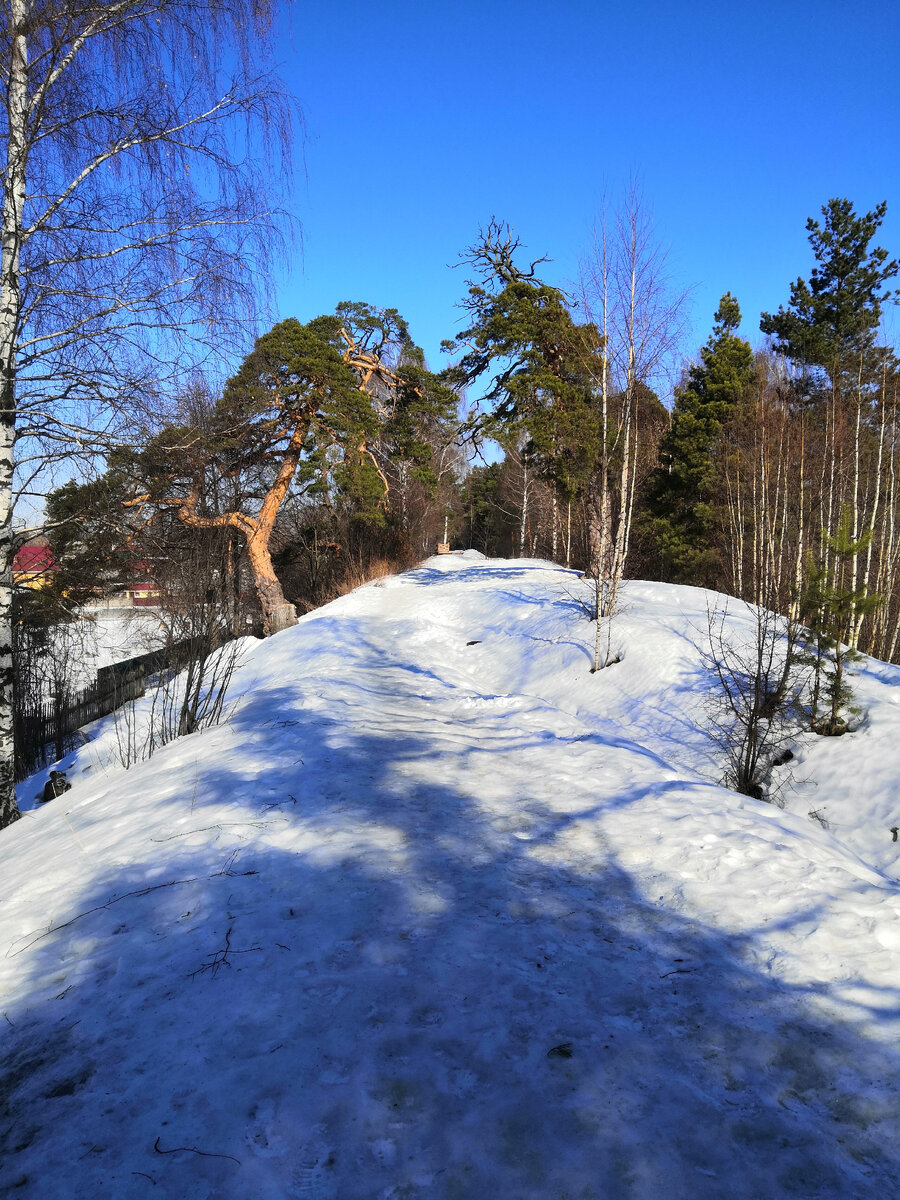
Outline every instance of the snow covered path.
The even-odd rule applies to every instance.
[[[103,738],[80,752],[73,791],[2,835],[0,1007],[3,1042],[0,1192],[46,1200],[79,1196],[344,1200],[374,1197],[628,1198],[889,1197],[898,1194],[899,886],[809,821],[721,790],[697,714],[700,702],[689,629],[706,601],[694,590],[631,584],[619,629],[624,662],[590,677],[590,626],[578,616],[575,576],[545,564],[448,558],[346,597],[251,651],[240,673],[242,697],[228,726],[176,743],[131,772],[98,773]]]

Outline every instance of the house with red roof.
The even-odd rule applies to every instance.
[[[20,547],[14,555],[13,570],[14,586],[39,589],[48,585],[58,568],[50,546],[45,543],[30,542]],[[100,602],[105,608],[153,607],[159,604],[160,595],[158,586],[151,577],[145,563],[138,563],[135,569],[134,577],[121,583],[113,594],[105,596]]]
[[[14,585],[36,589],[40,589],[48,584],[57,568],[50,545],[44,544],[28,543],[20,547],[15,553],[13,563],[13,575]]]

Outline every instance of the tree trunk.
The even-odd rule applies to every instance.
[[[799,473],[796,483],[796,492],[798,499],[797,538],[797,547],[795,560],[793,593],[790,609],[790,619],[795,622],[799,620],[801,609],[801,598],[803,594],[806,514],[805,509],[806,464],[805,460],[806,448],[804,415],[801,407],[799,419]]]
[[[190,496],[177,503],[176,514],[185,526],[196,529],[206,529],[228,527],[240,531],[245,537],[251,573],[262,611],[264,633],[267,637],[297,623],[296,608],[286,600],[274,570],[269,547],[277,514],[296,471],[309,423],[305,418],[297,422],[274,483],[264,498],[259,514],[256,518],[234,511],[213,517],[199,516],[196,511],[201,495],[200,483],[196,484]],[[142,497],[133,503],[144,502]]]
[[[247,537],[247,545],[248,557],[254,583],[262,610],[264,632],[267,636],[297,624],[296,608],[286,600],[274,570],[268,546],[268,537],[262,535],[258,529]]]
[[[521,514],[518,541],[518,558],[524,557],[525,552],[526,532],[528,517],[529,487],[529,480],[527,464],[524,453],[520,451],[520,458],[522,470]]]
[[[590,578],[608,578],[612,569],[612,551],[613,541],[611,523],[612,514],[608,493],[608,488],[604,486],[605,470],[594,471],[586,486],[586,506],[588,521],[588,545],[589,561],[585,572]]]
[[[872,500],[865,519],[866,528],[873,530],[873,534],[866,549],[866,557],[862,578],[862,588],[864,595],[869,596],[871,588],[873,555],[876,540],[874,534],[877,524],[881,496],[883,488],[883,468],[886,427],[886,363],[882,373],[882,379],[880,391],[880,411],[878,447],[873,486],[867,489],[867,496],[872,491]],[[864,613],[856,614],[852,628],[850,645],[853,650],[858,648]],[[874,652],[873,637],[871,633],[867,639],[870,653]],[[883,539],[883,531],[879,530],[878,540],[880,545]],[[860,397],[860,409],[862,405],[862,397]],[[857,452],[857,464],[860,459]]]
[[[24,31],[26,10],[22,0],[13,0],[10,9],[12,31],[8,86],[8,141],[0,239],[0,406],[0,830],[19,817],[15,795],[14,776],[15,753],[14,744],[12,622],[13,553],[12,516],[16,390],[16,344],[21,307],[20,255],[24,219],[27,111],[27,47]]]
[[[15,773],[12,630],[12,564],[13,556],[11,508],[14,433],[12,415],[8,411],[12,389],[7,383],[7,374],[4,370],[1,394],[4,412],[0,416],[0,830],[20,817],[15,796]]]

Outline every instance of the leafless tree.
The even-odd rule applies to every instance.
[[[161,392],[170,376],[214,353],[253,319],[260,269],[264,267],[274,213],[268,180],[275,179],[289,141],[290,107],[272,76],[260,68],[275,5],[264,0],[189,0],[180,4],[165,0],[5,0],[0,11],[0,120],[4,125],[0,262],[0,828],[14,819],[10,629],[12,517],[16,480],[26,488],[52,449],[88,454],[109,434],[118,417]]]
[[[600,350],[591,357],[599,404],[600,454],[588,484],[586,498],[590,514],[590,558],[588,573],[595,578],[598,617],[593,670],[603,667],[602,620],[613,616],[630,546],[638,472],[637,464],[641,431],[640,402],[641,387],[650,387],[670,368],[684,331],[687,293],[673,291],[666,270],[666,256],[655,240],[651,218],[635,182],[610,222],[605,210],[601,212],[592,248],[582,261],[580,292],[585,315],[602,336]]]
[[[749,636],[730,620],[727,602],[721,610],[707,609],[707,638],[700,651],[714,681],[709,698],[710,723],[713,737],[725,755],[726,768],[722,782],[734,790],[758,799],[774,799],[776,794],[768,790],[772,767],[789,760],[789,744],[799,727],[799,707],[804,681],[798,659],[799,627],[796,620],[781,617],[769,607],[747,605]]]
[[[114,714],[118,761],[126,768],[146,759],[175,738],[191,734],[220,723],[226,713],[228,689],[246,643],[232,634],[241,627],[242,611],[235,612],[235,597],[231,576],[232,545],[228,528],[216,528],[165,546],[165,555],[156,560],[154,581],[160,589],[159,614],[162,626],[163,646],[160,655],[171,664],[152,679],[146,695],[122,705]]]

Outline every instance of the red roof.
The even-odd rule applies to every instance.
[[[13,568],[14,572],[34,574],[38,574],[48,570],[54,570],[56,566],[50,546],[26,545],[19,548],[14,557]]]

